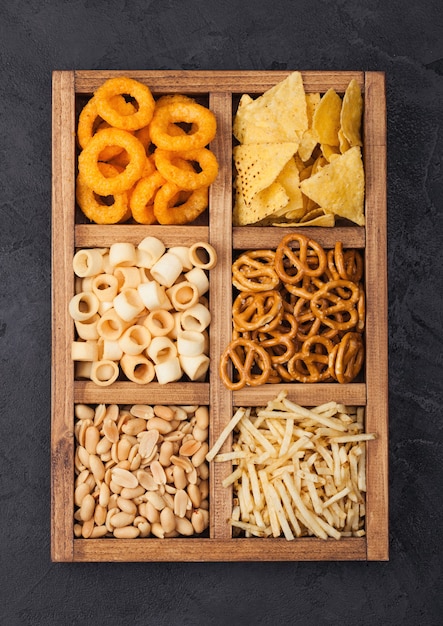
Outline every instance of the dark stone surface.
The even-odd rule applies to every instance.
[[[202,624],[388,624],[429,626],[442,623],[442,410],[442,366],[443,56],[443,14],[441,0],[423,0],[414,4],[401,0],[329,1],[273,0],[182,1],[176,0],[9,0],[0,6],[0,217],[0,348],[2,401],[0,415],[0,621],[1,625]],[[390,559],[389,563],[51,564],[49,555],[50,341],[51,70],[72,69],[357,69],[386,71],[388,114],[388,182],[390,406]]]

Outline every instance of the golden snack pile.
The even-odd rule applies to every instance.
[[[238,292],[232,306],[233,337],[220,360],[220,375],[225,385],[232,390],[269,383],[292,382],[313,383],[334,381],[347,384],[354,380],[362,368],[364,357],[364,344],[362,336],[365,325],[365,301],[362,283],[363,261],[360,252],[354,249],[344,250],[340,241],[332,249],[325,251],[320,244],[300,233],[291,233],[281,240],[276,250],[254,250],[241,253],[232,265],[232,282]]]
[[[148,86],[128,77],[116,77],[108,80],[100,86],[79,114],[77,138],[80,149],[76,187],[77,203],[86,217],[97,224],[114,224],[128,221],[131,217],[140,224],[186,224],[194,221],[208,206],[208,190],[218,173],[218,163],[214,154],[206,147],[215,137],[217,126],[214,114],[191,98],[176,94],[162,97],[155,101]]]
[[[364,225],[364,172],[361,151],[362,144],[361,129],[363,101],[359,85],[354,79],[350,82],[342,99],[332,87],[325,94],[305,93],[301,72],[293,72],[286,79],[255,99],[246,94],[241,97],[234,121],[233,132],[239,144],[233,147],[235,199],[233,213],[233,225],[264,224],[301,226],[305,225],[334,226],[336,217],[345,218],[358,225]]]

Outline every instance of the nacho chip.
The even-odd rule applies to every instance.
[[[284,188],[280,183],[274,182],[267,188],[256,194],[249,205],[245,203],[240,180],[235,182],[235,201],[233,211],[233,222],[234,226],[242,226],[256,223],[265,220],[287,204],[289,199]]]
[[[312,176],[302,181],[299,186],[304,194],[324,209],[326,213],[331,213],[346,218],[359,225],[364,225],[364,173],[360,147],[355,146],[323,167]]]
[[[361,131],[361,125],[363,106],[363,101],[359,85],[355,79],[352,79],[349,84],[344,94],[340,120],[341,129],[345,138],[348,142],[350,147],[357,146],[362,146]]]
[[[308,127],[305,92],[300,72],[293,72],[285,79],[254,100],[245,99],[239,108],[235,117],[233,127],[233,133],[240,143],[244,144],[255,143],[284,142],[295,142],[299,143],[303,133]]]
[[[314,113],[312,125],[313,129],[317,132],[320,144],[326,144],[332,146],[339,146],[338,132],[341,126],[340,117],[342,102],[340,97],[334,89],[330,88],[322,97]]]
[[[242,194],[246,205],[250,205],[255,195],[267,188],[274,182],[286,164],[296,152],[298,145],[290,142],[284,143],[256,144],[240,145],[233,147],[233,154],[235,167],[237,171],[237,179],[240,181]]]

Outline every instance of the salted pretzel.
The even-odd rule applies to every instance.
[[[226,387],[231,390],[237,390],[247,386],[256,386],[264,384],[268,381],[271,374],[271,358],[265,349],[257,343],[250,339],[239,337],[229,343],[222,355],[219,368],[220,376]],[[231,373],[231,364],[232,366],[232,376]]]
[[[333,280],[341,279],[350,280],[357,283],[361,280],[363,273],[363,260],[361,255],[356,249],[351,249],[344,251],[342,242],[336,242],[334,248],[329,250],[327,254],[327,266]]]
[[[279,363],[286,363],[292,357],[296,350],[297,342],[296,343],[297,322],[294,316],[288,312],[284,312],[282,322],[275,328],[266,332],[259,330],[251,333],[251,338],[267,350],[270,355],[272,365]]]
[[[280,281],[278,276],[274,268],[275,255],[275,251],[264,249],[266,250],[251,250],[243,253],[235,260],[232,266],[232,281],[234,286],[241,291],[267,291],[276,288]]]
[[[296,380],[303,383],[313,383],[322,382],[331,378],[330,363],[330,353],[334,350],[334,345],[332,341],[322,335],[313,335],[304,341],[301,351],[296,353],[289,361],[287,366],[287,370],[292,380]]]
[[[275,328],[281,321],[283,314],[283,304],[281,294],[276,290],[271,290],[260,292],[240,292],[234,301],[232,308],[232,316],[235,329],[241,331],[251,331],[261,329],[267,332]]]
[[[336,380],[340,383],[348,383],[355,379],[359,373],[363,364],[364,356],[364,346],[361,334],[356,332],[346,332],[339,343],[335,345],[333,349],[329,354],[329,368]]]
[[[275,269],[277,274],[284,284],[295,285],[301,281],[304,276],[315,277],[320,277],[324,272],[327,266],[327,259],[325,251],[320,244],[300,233],[290,233],[283,238],[277,247],[275,255]],[[296,251],[292,246],[293,243],[298,243],[299,248]]]
[[[350,281],[340,279],[327,282],[314,295],[310,301],[310,307],[313,314],[326,326],[333,329],[342,331],[351,329],[355,327],[359,319],[357,306],[360,296],[360,286]],[[347,319],[343,320],[342,315],[344,314]],[[340,289],[340,295],[336,292]]]

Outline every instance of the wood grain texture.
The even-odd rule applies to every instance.
[[[355,78],[362,88],[365,101],[364,124],[364,156],[366,183],[366,223],[365,227],[347,226],[324,229],[307,227],[301,230],[328,248],[340,239],[346,246],[364,249],[367,305],[366,367],[363,381],[346,385],[328,384],[286,386],[293,401],[305,406],[313,406],[330,400],[366,407],[366,430],[377,433],[378,439],[367,444],[367,491],[366,537],[336,541],[305,538],[289,542],[283,539],[232,539],[229,521],[232,503],[232,491],[221,486],[222,479],[231,471],[230,463],[210,464],[210,538],[145,539],[129,540],[106,539],[94,540],[73,539],[74,403],[131,403],[200,404],[210,406],[210,446],[214,442],[231,417],[235,406],[262,406],[285,386],[271,385],[231,392],[224,387],[217,372],[220,356],[231,336],[231,264],[234,250],[276,247],[289,228],[232,227],[232,109],[242,93],[258,94],[284,79],[290,72],[192,71],[82,71],[53,73],[52,278],[53,282],[51,479],[51,556],[54,561],[225,561],[387,560],[388,556],[388,446],[386,204],[386,114],[384,74],[376,72],[302,72],[306,91],[325,91],[331,87],[342,93],[351,79]],[[68,303],[73,293],[72,257],[76,249],[83,247],[106,247],[118,240],[137,243],[148,234],[159,237],[167,247],[208,240],[217,250],[218,264],[210,273],[209,305],[211,309],[209,382],[138,385],[121,381],[107,388],[99,388],[87,381],[75,381],[69,346],[74,336],[74,326],[68,314]],[[145,226],[130,224],[102,226],[80,222],[75,205],[75,141],[76,107],[106,79],[118,75],[128,75],[149,85],[155,94],[179,92],[201,96],[217,115],[219,133],[211,146],[221,165],[217,181],[211,186],[209,220],[198,226]],[[223,449],[232,445],[229,437]]]

